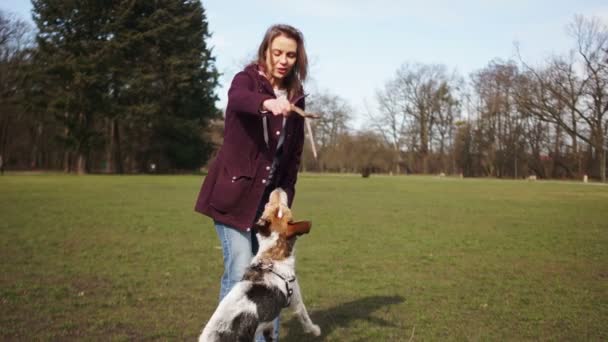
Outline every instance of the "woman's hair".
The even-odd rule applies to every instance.
[[[290,97],[293,97],[296,93],[302,89],[302,83],[306,80],[308,69],[308,60],[304,44],[304,38],[301,32],[297,29],[289,25],[282,24],[278,24],[272,26],[267,30],[258,50],[257,61],[258,66],[262,67],[267,76],[270,71],[266,70],[267,62],[267,51],[275,38],[281,35],[291,39],[295,40],[297,44],[296,61],[290,73],[286,75],[283,81],[283,85],[287,91]]]

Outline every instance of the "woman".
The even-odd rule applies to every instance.
[[[304,140],[304,119],[298,115],[291,115],[291,103],[303,109],[305,105],[302,83],[306,79],[308,64],[303,37],[300,31],[288,25],[274,25],[268,29],[258,49],[257,60],[235,76],[228,92],[228,102],[225,115],[224,142],[201,188],[195,210],[212,218],[223,249],[224,271],[221,281],[220,301],[242,277],[246,268],[257,251],[255,232],[252,228],[268,198],[269,193],[277,187],[282,187],[287,193],[290,208],[295,194],[295,186]],[[278,339],[278,320],[275,325],[275,334]]]

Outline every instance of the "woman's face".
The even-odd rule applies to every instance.
[[[279,34],[271,43],[267,53],[267,67],[270,71],[271,79],[271,83],[274,87],[280,85],[285,76],[286,76],[292,71],[297,59],[297,42],[293,39],[280,35]]]

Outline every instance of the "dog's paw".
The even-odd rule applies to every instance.
[[[317,337],[321,335],[321,330],[319,326],[315,324],[314,324],[307,328],[306,331],[307,333],[311,333],[315,336],[317,336]]]

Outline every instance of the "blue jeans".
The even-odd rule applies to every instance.
[[[235,284],[241,280],[247,267],[250,263],[253,257],[252,246],[257,243],[256,237],[251,231],[244,232],[235,228],[225,225],[219,222],[215,221],[215,228],[222,245],[224,270],[221,280],[220,292],[219,299],[220,301],[225,297]],[[274,330],[275,340],[278,341],[279,331],[279,317],[274,322]],[[261,335],[256,341],[262,342],[266,340]]]

